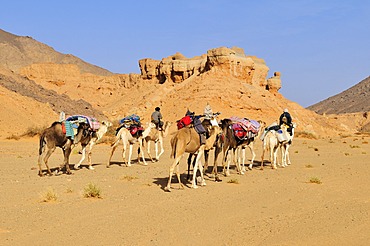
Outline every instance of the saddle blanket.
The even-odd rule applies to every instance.
[[[76,124],[81,122],[89,124],[90,128],[94,131],[98,130],[100,128],[100,124],[98,120],[92,117],[81,115],[74,115],[67,118],[66,121],[70,122],[75,125],[74,126],[76,129],[78,126]]]
[[[245,118],[241,118],[234,116],[232,117],[230,117],[230,119],[233,123],[240,124],[243,129],[247,132],[252,132],[253,134],[257,134],[259,130],[260,126],[259,122],[258,122],[254,120],[250,120]]]

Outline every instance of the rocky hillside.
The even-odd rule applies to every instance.
[[[39,42],[28,36],[19,36],[12,34],[0,29],[0,65],[13,71],[19,72],[20,68],[33,64],[43,63],[62,64],[74,64],[84,73],[91,73],[97,75],[103,75],[105,76],[113,74],[110,71],[88,63],[70,54],[63,54],[56,51],[51,47]]]
[[[284,98],[279,92],[281,85],[280,73],[276,71],[273,77],[267,78],[269,68],[263,59],[245,54],[243,49],[236,47],[229,48],[223,47],[208,50],[206,54],[191,58],[187,58],[178,53],[160,60],[146,58],[139,61],[141,74],[104,74],[105,69],[94,71],[82,67],[79,58],[68,60],[65,55],[59,54],[49,47],[27,37],[19,37],[1,31],[0,54],[6,53],[10,50],[17,50],[12,56],[2,55],[0,74],[0,102],[4,105],[0,120],[1,128],[15,123],[19,128],[7,128],[6,132],[0,133],[0,137],[4,137],[8,134],[18,134],[27,127],[48,125],[56,119],[61,110],[71,114],[86,114],[100,118],[107,118],[113,122],[135,112],[146,122],[150,120],[150,113],[159,105],[166,120],[174,121],[182,117],[188,108],[197,113],[201,114],[207,102],[211,105],[214,111],[221,111],[221,117],[237,116],[264,120],[268,125],[277,119],[285,107],[289,108],[294,120],[298,125],[298,131],[320,136],[325,136],[348,132],[355,132],[368,122],[359,117],[347,123],[339,118],[324,116],[318,114]],[[98,68],[88,64],[89,69]],[[23,60],[17,56],[28,58]],[[58,61],[51,58],[59,57]],[[27,43],[34,43],[30,47]]]
[[[340,93],[311,106],[307,108],[321,114],[337,114],[352,113],[361,112],[361,113],[370,111],[370,77],[366,78],[359,83],[352,87]]]

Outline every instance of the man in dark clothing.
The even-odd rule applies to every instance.
[[[292,122],[292,118],[289,112],[288,113],[288,109],[284,109],[284,112],[280,115],[279,122],[279,126],[284,125],[282,124],[286,124],[288,126],[287,130],[290,134],[291,136],[292,134],[292,129],[293,127]]]
[[[154,112],[152,113],[151,118],[151,122],[155,124],[157,128],[157,129],[162,130],[163,125],[163,121],[161,121],[162,117],[162,115],[160,111],[160,108],[158,107],[156,107]]]

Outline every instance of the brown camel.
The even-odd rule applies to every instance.
[[[163,130],[159,130],[156,128],[154,128],[150,131],[148,136],[144,138],[144,139],[147,144],[147,153],[152,162],[154,162],[154,161],[150,153],[150,142],[154,142],[155,144],[155,160],[158,161],[159,161],[160,156],[164,153],[163,143],[163,139],[168,135],[170,126],[172,125],[172,122],[166,121],[163,126]],[[158,143],[160,147],[160,153],[158,153]]]
[[[230,174],[229,169],[231,160],[236,165],[238,173],[243,175],[245,172],[245,170],[241,169],[240,163],[237,160],[237,148],[240,146],[247,146],[253,142],[254,140],[255,142],[255,137],[248,138],[242,139],[237,139],[237,137],[235,137],[234,132],[232,128],[233,121],[229,119],[225,119],[221,120],[221,127],[223,131],[223,142],[222,146],[223,154],[223,171],[225,176],[229,176]],[[228,154],[230,154],[230,156],[228,159]],[[263,127],[260,127],[260,132],[262,128]],[[215,170],[216,172],[216,176],[217,174],[217,170]],[[227,168],[226,165],[226,160],[227,162]]]
[[[209,149],[213,147],[216,136],[220,133],[220,128],[217,126],[213,126],[210,131],[210,135],[205,144],[200,146],[200,137],[193,127],[185,127],[177,131],[175,135],[171,138],[171,144],[172,150],[171,155],[174,159],[174,161],[170,168],[169,175],[168,183],[165,189],[167,191],[171,191],[171,182],[172,176],[174,172],[175,167],[177,167],[176,174],[181,188],[184,188],[180,178],[179,166],[179,162],[185,153],[198,153],[197,155],[196,162],[194,167],[192,184],[191,187],[194,188],[198,188],[195,181],[198,165],[201,173],[201,185],[204,186],[205,184],[203,173],[203,167],[201,163],[200,164],[200,159],[205,149]]]
[[[89,136],[89,138],[86,138],[85,141],[80,141],[82,149],[81,152],[82,152],[82,156],[79,162],[77,162],[79,163],[74,165],[74,169],[79,169],[80,165],[84,160],[87,152],[88,162],[89,165],[87,169],[94,170],[91,159],[92,152],[91,151],[93,147],[104,135],[108,130],[108,128],[112,126],[112,123],[111,123],[107,121],[102,121],[102,122],[99,129],[95,132],[92,131]]]
[[[205,164],[203,169],[205,174],[208,168],[209,163],[208,165],[209,154],[210,150],[214,149],[214,168],[218,169],[217,168],[217,162],[218,156],[222,149],[222,140],[221,135],[222,137],[222,132],[220,132],[216,137],[213,148],[204,151]],[[203,127],[205,128],[207,132],[207,136],[209,136],[209,131],[213,125],[218,125],[217,116],[221,113],[217,112],[210,118],[212,119],[204,119],[202,122]],[[192,163],[194,168],[196,158],[196,154],[194,154],[190,153],[187,161],[188,163],[188,169],[187,180],[191,179],[190,178],[190,167]],[[215,181],[218,182],[223,181],[217,176],[215,176]]]
[[[256,141],[256,140],[260,138],[264,131],[264,129],[266,125],[266,123],[260,120],[256,121],[260,124],[260,127],[256,136],[250,139],[250,141],[246,141],[246,142],[241,144],[239,149],[239,153],[241,151],[241,155],[239,154],[238,161],[241,161],[242,171],[246,171],[245,166],[245,148],[248,147],[252,155],[251,162],[249,165],[249,170],[253,170],[252,169],[256,155],[254,149],[254,144]]]
[[[85,123],[80,123],[77,130],[77,134],[74,136],[74,140],[67,138],[65,132],[63,134],[62,123],[58,122],[54,122],[50,127],[44,130],[41,134],[39,144],[39,155],[38,162],[39,172],[39,176],[43,176],[41,165],[42,159],[45,164],[49,175],[52,175],[51,171],[48,165],[48,160],[52,153],[55,151],[56,147],[62,148],[64,156],[64,160],[57,171],[57,175],[61,171],[63,167],[66,167],[66,173],[71,174],[69,163],[69,158],[72,148],[72,144],[76,144],[81,141],[84,141],[85,139],[90,137],[89,125]]]

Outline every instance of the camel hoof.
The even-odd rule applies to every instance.
[[[249,166],[248,169],[251,170],[252,170],[252,166]]]
[[[74,165],[74,169],[76,170],[80,169],[80,166],[78,165]]]
[[[191,188],[196,189],[199,187],[196,185],[192,185]]]
[[[129,162],[127,165],[126,163],[126,167],[131,167],[131,164]]]
[[[168,192],[171,192],[171,188],[169,187],[165,187],[164,190]]]
[[[88,168],[89,170],[93,170],[96,169],[92,166],[89,166]]]
[[[110,165],[106,165],[106,168],[110,168]]]
[[[222,182],[222,179],[216,176],[215,178],[215,182]]]
[[[142,164],[145,166],[149,165],[145,162],[145,163]]]

